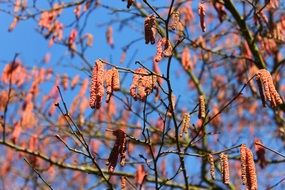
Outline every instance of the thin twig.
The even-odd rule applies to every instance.
[[[50,190],[54,190],[53,189],[51,186],[41,175],[31,164],[25,157],[24,160],[28,165],[29,165],[32,170],[33,168],[33,170],[44,183],[48,186]]]
[[[88,157],[90,156],[81,151],[74,148],[71,148],[58,134],[54,136],[56,136],[56,138],[58,138],[68,149],[69,150],[76,153],[84,155],[84,156]]]
[[[285,155],[282,154],[277,151],[270,148],[266,146],[264,146],[264,145],[257,142],[258,143],[254,143],[258,145],[259,145],[272,152],[284,158],[285,158]]]
[[[285,181],[285,177],[283,178],[275,184],[267,189],[270,189],[268,190],[275,188],[276,187],[284,181]]]

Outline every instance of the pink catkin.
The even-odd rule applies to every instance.
[[[145,36],[145,43],[147,44],[149,43],[153,44],[155,43],[156,27],[155,29],[156,23],[155,16],[153,15],[146,17],[144,24]]]
[[[203,32],[207,31],[206,30],[205,17],[205,13],[206,9],[205,11],[205,5],[200,3],[199,6],[198,11],[200,18],[200,25]]]
[[[111,96],[113,92],[113,91],[117,91],[120,90],[120,82],[119,73],[117,69],[116,68],[112,68],[114,69],[111,69],[105,72],[105,76],[106,90],[107,95],[106,100],[107,104],[110,100]]]
[[[254,158],[252,153],[250,149],[247,148],[246,151],[247,170],[247,188],[250,190],[257,190],[258,188],[257,183],[257,179],[255,167]]]
[[[187,71],[191,70],[192,68],[191,64],[190,55],[189,48],[185,47],[182,52],[181,57],[181,61],[183,68]]]
[[[223,183],[225,184],[229,184],[230,182],[230,173],[229,166],[228,155],[223,153],[220,154],[221,166],[221,170],[223,179]]]
[[[81,11],[81,5],[77,5],[74,9],[73,11],[77,19],[80,17]]]
[[[72,46],[70,45],[74,44],[75,41],[78,33],[76,29],[73,28],[70,33],[68,40],[68,45]]]
[[[193,12],[191,8],[191,4],[189,4],[185,6],[181,8],[180,8],[179,12],[180,10],[182,17],[182,19],[181,19],[185,26],[187,26],[193,21],[194,17],[194,16]]]
[[[270,73],[265,69],[261,69],[257,72],[256,77],[256,79],[258,83],[261,97],[263,102],[264,107],[265,105],[265,101],[268,100],[271,104],[272,107],[275,107],[284,103],[280,96],[276,90],[274,85],[273,80]]]
[[[157,44],[157,48],[156,55],[154,57],[153,61],[156,62],[160,62],[164,56],[166,57],[170,57],[172,54],[172,46],[170,42],[165,38],[163,38],[159,40]]]
[[[142,101],[145,101],[146,97],[147,96],[152,92],[154,88],[156,88],[157,79],[156,76],[152,75],[147,75],[148,73],[146,69],[142,68],[139,68],[135,70],[135,73],[133,77],[133,81],[130,88],[130,95],[136,100],[138,99]]]
[[[92,109],[96,109],[95,108],[99,109],[101,106],[102,100],[104,93],[104,85],[103,87],[104,79],[104,65],[102,61],[98,60],[96,60],[93,70],[92,78],[91,82],[90,93],[90,99],[89,104]]]
[[[246,152],[247,148],[245,144],[242,144],[240,150],[240,156],[241,170],[241,174],[242,182],[245,186],[247,183],[247,176],[246,172],[247,172],[246,170],[247,166],[246,161],[247,163],[246,158]]]
[[[106,38],[107,42],[111,47],[112,49],[114,46],[113,31],[113,28],[110,26],[109,26],[106,31]]]
[[[169,27],[171,30],[175,30],[180,22],[180,13],[177,11],[173,11],[175,12],[172,12],[170,21],[169,26]]]
[[[111,70],[107,70],[104,75],[105,77],[106,91],[107,95],[106,102],[109,102],[112,92],[113,92],[112,87],[112,75],[113,71]]]
[[[215,167],[214,158],[212,154],[209,154],[208,157],[208,161],[210,165],[210,174],[212,179],[215,180],[216,176],[215,178]]]
[[[206,117],[206,102],[205,97],[204,95],[200,95],[199,98],[199,107],[198,118],[203,119]]]
[[[115,68],[113,68],[112,71],[113,71],[112,74],[112,85],[113,91],[117,91],[120,90],[120,78],[118,70]]]

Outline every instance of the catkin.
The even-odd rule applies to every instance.
[[[106,71],[104,76],[105,76],[106,91],[107,95],[106,100],[107,104],[110,100],[111,96],[113,92],[114,91],[118,91],[120,88],[120,82],[119,73],[117,69],[116,68],[112,68],[112,69]]]
[[[113,71],[112,74],[112,85],[113,91],[117,91],[120,90],[120,78],[118,70],[115,68],[113,68],[112,71]]]
[[[180,134],[180,138],[181,137],[183,136],[183,132],[185,134],[188,134],[188,130],[190,127],[190,114],[188,113],[184,113],[182,119],[182,126]]]
[[[104,79],[104,65],[101,60],[96,60],[93,70],[91,82],[90,93],[90,97],[89,104],[92,109],[96,109],[95,108],[99,109],[101,106],[102,99],[104,94],[104,85],[103,87]]]
[[[203,32],[207,31],[206,30],[205,17],[205,10],[206,12],[204,4],[200,3],[199,6],[198,11],[200,18],[200,25]]]
[[[246,151],[247,170],[247,188],[250,190],[257,190],[257,179],[255,167],[254,158],[252,153],[250,149],[247,148]]]
[[[142,68],[139,68],[135,70],[135,74],[134,74],[132,83],[130,87],[130,95],[136,100],[138,100],[145,101],[146,97],[152,92],[155,87],[156,89],[157,77],[153,75],[148,75],[148,73],[146,69]]]
[[[108,159],[106,163],[107,167],[108,165],[108,170],[109,172],[113,172],[117,164],[118,157],[120,156],[120,165],[123,166],[125,165],[126,144],[127,143],[126,138],[126,133],[122,130],[118,129],[112,132],[114,133],[112,133],[116,138],[115,143],[112,149]]]
[[[176,103],[176,97],[173,93],[171,97],[172,108],[175,109]],[[169,107],[167,112],[167,116],[171,117],[172,116],[172,112],[171,107],[169,102]]]
[[[206,116],[206,109],[205,96],[201,95],[199,97],[199,109],[198,118],[200,119],[204,119]]]
[[[265,156],[265,149],[262,145],[262,141],[261,140],[256,138],[254,142],[256,143],[254,145],[257,157],[257,159],[261,168],[264,169],[262,168],[266,167],[267,163]]]
[[[246,165],[247,160],[246,157],[247,159],[246,152],[247,148],[246,145],[242,144],[240,150],[240,156],[241,168],[241,172],[242,184],[245,185],[247,184],[247,177],[246,173],[247,169],[247,163]]]
[[[181,57],[181,61],[183,68],[187,71],[191,70],[191,64],[190,55],[189,48],[185,47],[182,52]]]
[[[178,11],[174,11],[171,15],[170,24],[169,22],[169,27],[171,30],[175,30],[176,29],[178,24],[180,21],[178,20],[180,20],[179,16],[180,18],[180,13]]]
[[[223,183],[225,184],[229,184],[230,182],[230,175],[229,166],[228,155],[227,155],[223,153],[221,153],[220,156],[221,168]]]
[[[215,169],[214,158],[212,154],[209,154],[208,156],[208,160],[210,164],[210,174],[212,179],[215,180]]]
[[[150,42],[152,44],[156,43],[155,42],[156,27],[155,29],[156,22],[155,17],[156,16],[152,15],[147,17],[146,18],[144,23],[145,37],[145,43],[148,44]]]
[[[269,72],[265,69],[261,69],[257,72],[256,76],[257,84],[258,84],[261,97],[263,104],[264,108],[266,100],[268,100],[273,108],[281,104],[283,104],[283,101],[278,93],[275,88],[270,72]]]
[[[105,80],[106,88],[107,98],[106,98],[108,102],[112,93],[112,75],[113,71],[112,70],[108,70],[106,71],[104,77],[105,75]]]
[[[157,44],[157,48],[156,55],[154,57],[153,61],[155,62],[159,62],[161,61],[163,57],[170,57],[172,54],[172,49],[173,49],[171,44],[169,40],[167,38],[163,38],[159,40]]]

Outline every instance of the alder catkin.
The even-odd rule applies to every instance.
[[[242,184],[245,185],[247,184],[247,173],[246,175],[247,170],[247,166],[246,162],[247,162],[246,150],[247,148],[245,144],[242,144],[240,148],[240,158],[241,168],[241,172]]]
[[[175,30],[176,29],[178,24],[180,21],[178,20],[180,20],[179,16],[180,18],[180,13],[177,11],[173,11],[175,12],[172,12],[170,21],[169,26],[169,27],[171,30]]]
[[[107,93],[106,99],[107,104],[109,102],[113,91],[112,88],[112,79],[113,71],[111,70],[107,70],[104,75],[105,79],[106,95]]]
[[[157,78],[156,76],[148,74],[148,72],[146,69],[142,68],[139,68],[135,70],[135,74],[134,74],[132,83],[130,87],[130,95],[136,100],[138,100],[145,101],[146,97],[152,92],[155,87],[156,89]]]
[[[89,104],[92,109],[99,109],[101,106],[102,99],[104,94],[104,85],[103,87],[104,79],[104,65],[102,61],[98,60],[96,60],[93,70],[91,82],[90,93],[90,97]]]
[[[204,119],[206,116],[206,108],[205,97],[204,95],[200,95],[199,98],[199,109],[198,118],[200,119]]]
[[[255,167],[254,158],[252,153],[250,149],[247,148],[246,151],[247,168],[247,188],[250,190],[257,190],[257,179]]]
[[[148,44],[150,42],[152,44],[156,43],[155,42],[156,27],[155,29],[156,22],[155,17],[154,15],[151,15],[147,17],[146,16],[144,24],[145,36],[145,43]]]
[[[200,25],[203,32],[207,31],[206,30],[205,17],[205,8],[204,4],[200,3],[199,6],[198,11],[200,18]]]
[[[182,52],[181,57],[181,61],[183,68],[187,71],[191,70],[191,64],[190,55],[189,48],[185,47]]]
[[[223,153],[221,153],[220,156],[221,167],[222,175],[223,183],[228,185],[230,182],[230,175],[229,166],[228,155]]]
[[[112,71],[113,71],[112,74],[112,87],[113,91],[117,91],[120,90],[120,80],[119,71],[115,68],[113,68]]]
[[[265,156],[265,149],[262,145],[262,141],[261,140],[256,138],[254,141],[255,143],[254,145],[257,157],[257,159],[259,163],[259,164],[262,169],[266,167],[267,163]]]
[[[208,155],[208,159],[210,166],[210,174],[212,179],[215,180],[215,169],[214,158],[212,154],[210,154]]]
[[[190,127],[190,114],[188,113],[184,113],[182,117],[182,124],[181,124],[182,126],[180,134],[180,138],[181,137],[183,136],[183,132],[185,134],[188,134],[188,130]]]
[[[176,103],[176,96],[173,94],[172,93],[171,100],[171,101],[173,109],[175,109]],[[172,115],[172,110],[169,102],[169,107],[167,112],[167,116],[171,117]]]
[[[259,69],[256,75],[256,79],[258,84],[261,97],[263,104],[264,107],[265,105],[265,101],[268,100],[273,108],[281,104],[283,104],[283,101],[278,93],[275,88],[270,72],[265,69]]]
[[[153,61],[156,62],[160,62],[164,56],[166,57],[170,57],[172,54],[172,49],[173,49],[171,44],[169,40],[166,38],[162,38],[158,41],[157,45],[157,49],[156,54],[154,57]]]
[[[109,172],[113,172],[117,164],[118,158],[120,155],[120,165],[123,166],[125,165],[126,144],[127,143],[126,139],[126,135],[124,131],[120,129],[114,130],[112,134],[116,137],[115,143],[112,149],[108,159],[106,163],[107,167],[108,165],[108,170]]]

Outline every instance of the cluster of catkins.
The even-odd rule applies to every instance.
[[[241,176],[242,184],[246,186],[248,190],[257,190],[257,179],[255,167],[254,158],[252,153],[251,150],[246,147],[246,145],[242,144],[240,150],[240,154],[241,172]],[[229,164],[228,155],[224,153],[220,153],[220,164],[222,176],[222,180],[224,184],[230,184],[230,169]],[[215,167],[214,158],[212,154],[208,154],[208,160],[210,164],[210,174],[212,179],[215,180]]]
[[[155,87],[156,89],[157,78],[156,76],[148,73],[146,69],[143,68],[139,68],[135,70],[135,74],[134,74],[132,83],[130,89],[130,95],[136,100],[138,100],[145,101],[146,97],[152,92]]]
[[[118,91],[120,88],[120,83],[119,74],[118,70],[114,68],[109,70],[105,71],[104,67],[104,63],[100,60],[96,60],[93,70],[91,83],[90,92],[90,99],[89,103],[91,108],[94,109],[99,109],[101,106],[102,101],[104,94],[105,89],[104,86],[104,82],[106,83],[105,88],[106,86],[106,94],[107,92],[106,102],[109,102],[111,96],[113,92],[114,91]]]
[[[254,158],[252,153],[251,150],[246,147],[246,145],[242,144],[240,151],[241,170],[242,182],[245,186],[246,184],[247,189],[252,190],[257,190],[257,179],[255,167]]]
[[[180,137],[184,136],[183,135],[183,132],[186,136],[188,134],[188,130],[190,127],[190,114],[188,113],[183,113],[182,117],[181,128]],[[200,95],[199,98],[199,105],[198,118],[203,120],[204,118],[205,120],[206,114],[206,102],[205,97],[204,95]]]
[[[264,107],[266,107],[266,101],[269,101],[272,107],[275,107],[279,105],[283,104],[283,101],[278,93],[275,88],[270,72],[265,69],[261,69],[257,72],[256,77],[257,83],[258,85],[261,98],[262,102]]]
[[[108,170],[111,172],[113,172],[117,164],[118,158],[120,155],[120,165],[123,166],[125,165],[126,144],[127,143],[126,138],[126,134],[123,130],[119,129],[116,130],[112,132],[114,133],[112,133],[116,138],[114,146],[112,150],[106,163],[107,167],[108,165]]]
[[[157,46],[156,55],[154,57],[153,61],[155,62],[159,62],[161,61],[163,57],[170,57],[172,54],[172,49],[173,49],[171,44],[169,40],[167,38],[163,38],[158,41]]]
[[[172,46],[170,42],[167,38],[161,38],[157,43],[157,50],[153,60],[154,63],[157,63],[161,61],[163,57],[170,57],[172,54]],[[155,44],[156,27],[156,23],[155,16],[153,15],[149,15],[151,16],[146,17],[144,24],[145,36],[145,43],[148,44],[148,43]],[[173,22],[170,27],[173,29],[175,29],[179,20],[179,15],[178,17],[178,21],[177,18],[175,16],[177,14],[173,14],[174,16]]]

